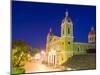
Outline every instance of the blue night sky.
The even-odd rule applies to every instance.
[[[73,23],[74,41],[81,42],[87,42],[88,38],[87,36],[89,31],[90,31],[92,26],[94,26],[96,29],[96,7],[94,6],[88,6],[76,5],[60,4],[43,3],[31,2],[25,2],[13,1],[12,4],[12,39],[15,40],[20,40],[20,39],[24,40],[30,45],[35,48],[41,48],[41,49],[45,48],[47,34],[48,34],[50,27],[51,27],[54,34],[55,35],[60,36],[60,34],[61,28],[60,30],[62,19],[63,19],[65,15],[65,11],[68,10],[70,18],[72,19]]]

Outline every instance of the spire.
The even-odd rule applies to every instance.
[[[52,36],[53,35],[51,27],[48,34],[50,36]]]
[[[65,15],[67,18],[68,14],[68,10],[66,9]]]

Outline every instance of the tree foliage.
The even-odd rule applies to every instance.
[[[28,44],[23,41],[24,40],[21,40],[17,41],[12,41],[12,66],[15,67],[19,67],[24,65],[25,61],[29,60],[28,59],[28,52],[29,48]]]
[[[26,43],[26,42],[22,40],[17,40],[19,41],[12,41],[12,67],[19,67],[24,66],[25,62],[26,62],[31,58],[28,56],[32,56],[31,57],[35,55],[36,53],[40,52],[40,50],[36,48],[33,48]]]
[[[12,68],[11,74],[14,75],[18,75],[23,73],[24,74],[25,73],[25,69],[21,68]]]
[[[37,48],[32,48],[31,53],[32,56],[36,55],[35,54],[40,52],[41,51]]]

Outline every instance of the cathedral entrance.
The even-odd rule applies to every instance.
[[[50,51],[48,55],[48,64],[51,65],[57,65],[58,64],[57,60],[59,60],[57,58],[56,51]]]

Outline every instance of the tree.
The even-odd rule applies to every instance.
[[[41,51],[37,48],[34,48],[32,49],[33,51],[32,55],[34,56],[36,54],[40,52]]]
[[[19,67],[24,65],[26,63],[24,62],[28,60],[28,51],[30,47],[29,46],[29,45],[22,40],[18,40],[20,41],[12,41],[12,66],[15,67]]]

